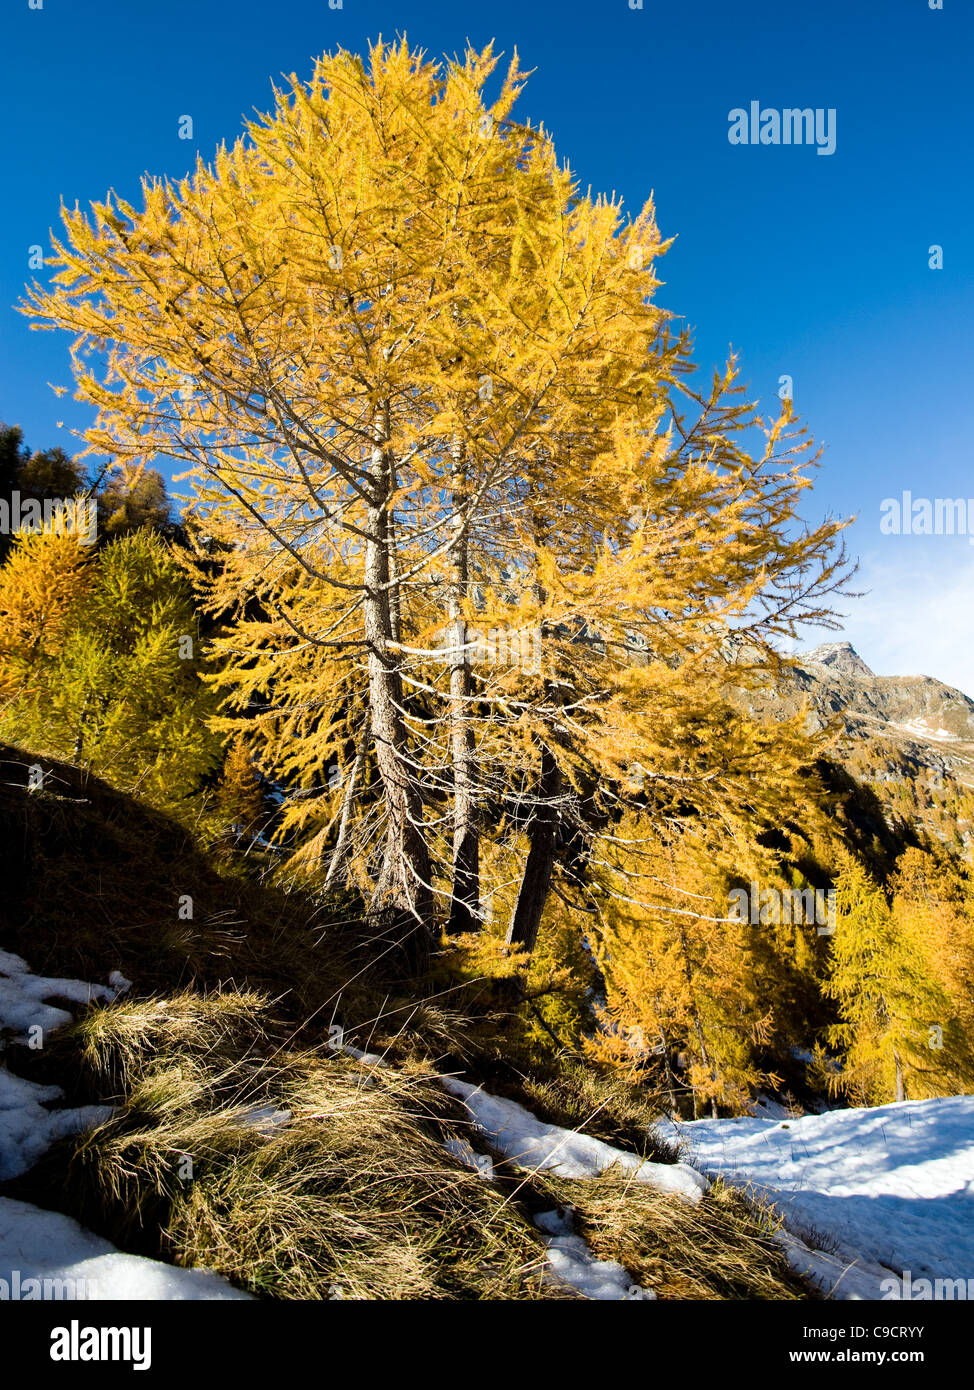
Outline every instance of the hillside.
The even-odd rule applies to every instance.
[[[797,687],[808,695],[823,725],[831,713],[842,713],[850,745],[854,738],[887,744],[914,763],[966,786],[974,786],[974,699],[928,676],[884,677],[875,675],[848,643],[821,645],[799,657],[795,678]]]
[[[777,1221],[718,1184],[713,1189],[649,1131],[652,1107],[593,1067],[527,1065],[506,1020],[472,994],[443,1005],[430,985],[375,964],[352,919],[330,920],[298,893],[284,896],[210,863],[182,828],[69,765],[2,748],[0,828],[8,887],[0,928],[0,1278],[89,1280],[97,1298],[294,1298],[469,1299],[798,1298],[812,1296],[774,1241]],[[41,763],[45,788],[29,790],[29,768]],[[498,1025],[512,1040],[505,1060],[493,1040]],[[189,897],[194,915],[180,921],[178,903]],[[34,1026],[43,1028],[43,1047],[30,1042]]]
[[[835,740],[829,755],[857,779],[877,791],[890,817],[898,817],[969,854],[972,843],[974,772],[974,699],[930,676],[877,676],[848,642],[822,644],[800,655],[773,682],[749,691],[744,698],[749,709],[758,716],[788,717],[807,704],[809,733],[833,729]]]
[[[345,924],[317,922],[312,940],[299,898],[277,899],[256,885],[224,878],[177,828],[66,765],[44,762],[51,791],[27,789],[28,756],[6,747],[0,809],[11,886],[0,933],[0,1281],[6,1297],[158,1300],[310,1299],[757,1299],[923,1297],[922,1282],[963,1261],[970,1102],[966,1098],[797,1117],[762,1099],[754,1121],[653,1122],[620,1087],[588,1098],[572,1070],[506,1073],[485,1047],[484,1018],[460,1000],[449,1017],[404,977],[354,969]],[[199,920],[174,927],[169,874],[176,862],[180,887],[205,909]],[[122,815],[139,826],[139,883],[131,884],[135,858],[120,856],[116,832]],[[581,1118],[565,1128],[551,1108],[574,1088]],[[920,1123],[925,1157],[919,1164],[914,1137]],[[102,872],[100,895],[84,890]],[[955,1264],[936,1255],[947,1241]],[[858,1225],[847,1216],[854,1195]]]

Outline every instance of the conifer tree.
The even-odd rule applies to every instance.
[[[74,532],[52,530],[17,533],[7,562],[0,570],[0,695],[9,700],[18,696],[29,699],[39,686],[47,664],[58,658],[91,586],[90,555]]]
[[[27,510],[21,505],[32,500],[40,504],[39,515],[43,518],[43,507],[46,502],[50,512],[52,503],[67,504],[85,489],[86,481],[83,467],[59,448],[32,453],[24,443],[21,427],[0,424],[0,502],[5,518],[5,524],[0,530],[0,561],[4,558],[12,545],[12,536],[18,527],[14,518],[18,512]],[[13,505],[14,494],[18,495],[18,505]]]
[[[35,498],[40,501],[65,501],[74,497],[84,489],[86,481],[83,465],[69,457],[62,448],[54,448],[32,454],[23,464],[19,472],[18,485],[24,496]]]
[[[51,532],[18,537],[12,558],[0,573],[0,619],[6,619],[7,635],[0,650],[0,683],[7,697],[0,719],[3,736],[37,751],[74,759],[121,789],[138,792],[159,806],[180,810],[218,759],[220,740],[207,726],[215,704],[200,678],[201,662],[190,585],[158,536],[141,531],[114,541],[89,560],[72,534]]]
[[[483,883],[485,827],[522,861],[508,934],[511,947],[533,950],[552,891],[578,896],[598,832],[631,798],[619,792],[633,763],[703,814],[717,813],[708,753],[726,730],[705,715],[729,677],[728,638],[747,639],[755,666],[774,667],[774,639],[804,620],[829,622],[826,598],[841,579],[836,523],[795,528],[812,447],[784,412],[766,423],[743,397],[732,364],[701,392],[690,381],[689,345],[654,301],[662,242],[651,204],[630,219],[615,200],[582,195],[547,134],[511,119],[523,80],[514,59],[493,102],[484,93],[497,64],[490,48],[438,67],[402,43],[321,58],[308,84],[296,79],[239,143],[178,184],[146,180],[141,210],[112,197],[86,214],[64,210],[66,240],[55,243],[53,287],[33,287],[29,312],[74,334],[77,394],[99,411],[88,448],[134,463],[165,453],[197,474],[197,517],[225,554],[212,594],[213,612],[237,611],[223,638],[224,690],[242,713],[258,703],[266,767],[278,757],[319,813],[307,843],[368,886],[373,902],[408,913],[428,945],[439,919],[461,931],[479,922],[496,885]],[[689,725],[700,743],[690,761],[672,754]],[[756,741],[738,726],[741,758]]]
[[[98,494],[97,501],[99,534],[110,539],[145,526],[165,532],[171,524],[171,506],[167,496],[164,479],[158,471],[140,466],[124,466],[108,477]]]
[[[23,468],[30,456],[30,451],[24,446],[22,429],[18,426],[9,426],[0,421],[0,497],[8,499],[17,485]],[[9,541],[9,537],[2,537],[3,542]]]
[[[968,879],[947,852],[909,847],[899,859],[891,884],[893,918],[905,939],[911,943],[940,990],[925,997],[920,1009],[921,1040],[926,1046],[918,1052],[910,1088],[915,1097],[971,1092],[974,1088],[974,908]]]
[[[255,834],[259,830],[264,812],[264,797],[260,782],[244,737],[239,735],[229,744],[215,798],[217,810],[233,830],[241,834]]]
[[[728,912],[729,861],[726,848],[704,841],[689,827],[652,849],[632,819],[625,820],[593,887],[597,921],[590,930],[606,989],[602,1027],[591,1047],[596,1056],[619,1062],[635,1057],[655,1075],[676,1109],[682,1096],[688,1095],[694,1118],[704,1108],[716,1117],[719,1106],[733,1113],[746,1113],[753,1091],[776,1080],[759,1061],[773,1024],[773,1010],[761,995],[753,961],[753,937],[764,929]],[[746,848],[746,840],[739,838],[734,846],[739,856]],[[769,856],[759,872],[767,882]]]
[[[919,1097],[927,1093],[924,1078],[933,1066],[933,1054],[928,1045],[931,1022],[950,1017],[950,1003],[913,931],[905,930],[902,916],[893,913],[883,891],[852,856],[846,855],[846,865],[836,881],[837,914],[827,991],[838,1004],[841,1021],[830,1029],[830,1041],[843,1049],[843,1070],[833,1079],[833,1089],[845,1091],[861,1103],[878,1104]]]

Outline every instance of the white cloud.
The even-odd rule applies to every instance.
[[[863,556],[852,587],[865,591],[862,597],[837,604],[849,612],[841,632],[820,634],[814,641],[849,640],[876,675],[930,675],[974,697],[974,550],[966,537],[887,537],[888,546]]]

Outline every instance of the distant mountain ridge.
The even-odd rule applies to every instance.
[[[877,676],[848,641],[821,644],[792,658],[776,674],[730,696],[760,719],[790,717],[806,707],[809,735],[837,725],[837,740],[823,750],[823,756],[878,793],[890,828],[897,818],[947,844],[967,858],[974,856],[974,698],[930,676]],[[731,663],[749,664],[755,654],[743,642],[729,644],[725,654]]]
[[[930,676],[876,676],[850,644],[846,642],[822,645],[798,656],[794,674],[795,684],[809,696],[812,705],[821,715],[841,713],[849,733],[887,740],[932,767],[952,772],[958,779],[974,787],[974,701],[964,693]]]

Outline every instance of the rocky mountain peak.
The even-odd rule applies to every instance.
[[[800,659],[802,663],[811,662],[830,668],[845,675],[870,679],[874,677],[874,672],[869,668],[849,642],[822,643],[810,651],[801,655]]]

